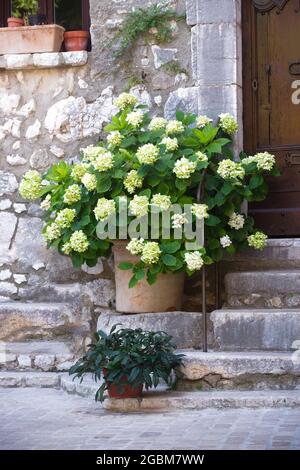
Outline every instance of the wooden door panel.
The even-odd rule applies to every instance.
[[[300,80],[300,76],[291,74],[290,63],[299,63],[295,70],[300,72],[300,17],[299,0],[288,0],[280,4],[276,2],[266,2],[254,0],[244,0],[243,5],[243,52],[244,123],[245,131],[244,138],[246,151],[250,154],[257,152],[266,151],[274,154],[278,165],[282,173],[281,178],[269,178],[268,182],[270,190],[267,200],[260,203],[250,204],[249,213],[254,216],[258,226],[270,235],[277,236],[291,236],[300,235],[300,105],[294,105],[291,98],[293,91],[292,84],[294,80]],[[280,5],[277,9],[274,4]]]

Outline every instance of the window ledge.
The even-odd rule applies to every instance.
[[[0,55],[0,71],[4,69],[5,70],[44,69],[67,67],[76,67],[86,65],[88,60],[88,53],[85,51],[77,51],[75,52],[42,53],[26,54],[16,54]]]

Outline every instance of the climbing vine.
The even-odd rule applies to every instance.
[[[113,43],[117,45],[114,55],[117,59],[120,57],[126,52],[134,46],[139,38],[148,34],[151,33],[159,43],[166,42],[170,42],[173,38],[173,30],[170,23],[173,19],[179,21],[185,19],[185,15],[179,14],[173,9],[164,4],[155,4],[145,8],[139,8],[127,14],[124,22],[119,32],[114,36]]]

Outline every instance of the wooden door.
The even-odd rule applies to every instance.
[[[269,178],[270,193],[266,201],[249,205],[249,212],[255,219],[258,226],[273,236],[300,236],[300,91],[300,65],[300,0],[243,0],[243,81],[244,103],[244,144],[246,152],[252,155],[257,152],[267,151],[275,155],[282,174],[280,178]]]

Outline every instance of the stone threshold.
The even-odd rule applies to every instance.
[[[10,70],[43,69],[67,67],[77,67],[86,65],[88,61],[88,55],[87,51],[76,51],[74,52],[65,52],[45,53],[23,54],[16,54],[0,55],[0,70]]]
[[[106,411],[117,412],[164,412],[178,410],[200,410],[209,408],[222,409],[247,408],[300,408],[300,398],[299,389],[291,390],[266,390],[244,391],[237,390],[227,391],[212,391],[176,392],[165,390],[163,386],[157,391],[144,392],[142,399],[106,399],[103,405],[99,402],[99,407],[103,407]],[[0,387],[9,388],[21,387],[44,388],[55,388],[69,393],[74,394],[91,399],[99,386],[90,379],[85,380],[81,385],[79,380],[74,381],[67,374],[28,372],[0,372]]]

